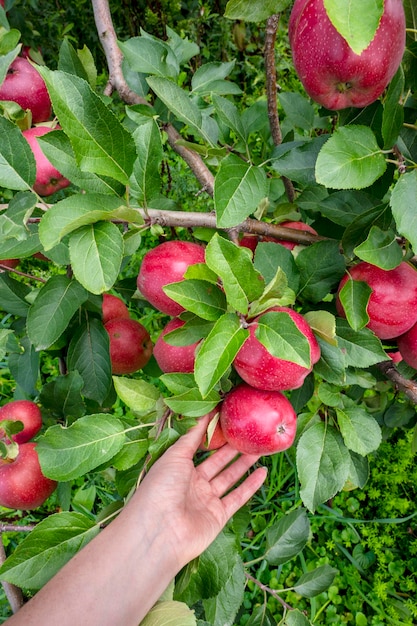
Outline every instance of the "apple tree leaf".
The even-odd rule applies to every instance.
[[[392,212],[399,234],[408,239],[414,251],[417,251],[417,169],[413,170],[402,175],[396,183],[392,191],[390,201]]]
[[[345,271],[345,262],[344,258],[340,252],[338,241],[320,241],[309,246],[300,251],[295,260],[300,276],[300,280],[298,292],[298,296],[316,302],[322,300],[331,290],[337,286]]]
[[[100,175],[108,176],[126,185],[133,168],[136,152],[133,138],[103,101],[91,88],[87,81],[77,76],[71,75],[59,70],[52,71],[43,66],[36,66],[45,82],[52,101],[54,112],[57,117],[62,128],[71,140],[77,163],[82,170]]]
[[[38,590],[49,580],[85,545],[99,533],[101,527],[89,518],[77,512],[68,512],[65,511],[46,516],[15,549],[13,553],[2,565],[0,569],[1,579],[23,588]]]
[[[228,578],[218,593],[215,597],[203,600],[203,604],[206,618],[210,624],[232,624],[244,599],[245,586],[246,580],[243,562],[239,559],[231,570]]]
[[[222,160],[214,181],[214,200],[217,218],[217,225],[222,228],[227,228],[235,226],[254,213],[262,200],[267,197],[269,185],[265,170],[244,162],[237,156],[231,154]]]
[[[347,320],[337,318],[336,322],[338,346],[343,350],[346,360],[346,364],[353,367],[366,368],[385,360],[390,360],[383,348],[380,340],[375,336],[373,332],[366,328],[361,329],[356,331],[351,328]]]
[[[403,93],[405,82],[404,72],[401,65],[388,86],[387,93],[384,99],[382,127],[382,133],[384,141],[384,149],[389,149],[395,144],[402,129],[404,121],[404,108],[400,102]]]
[[[310,536],[310,525],[306,511],[302,506],[284,515],[275,523],[266,530],[266,551],[262,557],[270,564],[275,566],[285,563],[299,554],[305,546]]]
[[[339,127],[321,148],[316,161],[316,179],[318,183],[330,188],[339,189],[362,189],[368,187],[384,174],[386,167],[386,161],[379,147],[374,133],[369,127],[357,125]]]
[[[381,429],[375,418],[366,410],[357,405],[352,407],[336,408],[337,420],[345,445],[351,450],[364,457],[378,448],[382,439]]]
[[[27,321],[27,330],[29,338],[37,350],[47,349],[58,339],[67,327],[72,317],[77,310],[87,299],[88,293],[76,280],[72,280],[62,275],[54,275],[43,285],[28,312]]]
[[[163,287],[163,291],[172,299],[182,305],[185,309],[206,320],[211,321],[215,321],[225,313],[227,306],[226,297],[223,291],[217,286],[209,282],[198,279],[188,279],[175,283],[171,283]]]
[[[320,336],[317,336],[317,340],[319,344],[321,353],[319,361],[315,364],[314,369],[316,374],[328,382],[333,384],[342,385],[346,384],[346,362],[345,357],[340,347],[333,342],[329,343],[327,340],[323,340]]]
[[[274,242],[260,242],[256,247],[254,259],[254,266],[261,274],[267,284],[274,280],[277,272],[277,268],[281,268],[286,275],[288,287],[295,292],[299,291],[300,275],[292,253],[285,247]]]
[[[18,316],[26,317],[30,304],[27,302],[26,297],[30,291],[28,287],[19,281],[11,277],[8,273],[0,273],[0,298],[2,310]]]
[[[82,417],[86,412],[86,406],[82,397],[82,390],[84,386],[84,380],[78,371],[69,371],[67,374],[59,376],[44,385],[40,394],[40,401],[43,406],[66,420]]]
[[[186,603],[173,600],[168,600],[166,601],[160,601],[155,604],[140,623],[140,626],[197,626],[197,621],[194,611],[188,607]]]
[[[335,577],[338,573],[337,569],[326,564],[311,571],[307,572],[300,577],[293,587],[294,591],[304,597],[311,598],[321,593],[330,587]]]
[[[72,269],[77,280],[91,293],[100,294],[110,289],[118,278],[124,251],[124,245],[122,233],[116,225],[110,222],[98,222],[80,228],[70,235],[69,246]]]
[[[148,74],[169,78],[175,78],[179,72],[179,65],[177,57],[168,43],[150,36],[144,35],[130,38],[125,42],[119,41],[118,44],[131,69],[138,72]]]
[[[343,0],[324,0],[323,3],[329,18],[332,23],[341,36],[345,39],[352,50],[358,55],[364,51],[372,41],[374,37],[382,16],[384,8],[384,0]],[[366,13],[366,19],[363,18]]]
[[[95,414],[82,417],[75,421],[71,426],[67,427],[58,424],[51,427],[38,439],[37,450],[42,471],[49,478],[60,481],[68,481],[79,477],[110,460],[119,452],[125,442],[126,438],[123,423],[112,415],[106,414]]]
[[[367,325],[369,321],[369,316],[367,312],[367,308],[372,290],[366,282],[349,279],[343,286],[339,293],[340,303],[342,304],[346,317],[352,329],[356,331],[359,330]]]
[[[290,4],[292,0],[229,0],[227,3],[224,15],[227,18],[233,20],[241,20],[251,22],[258,22],[263,21],[272,15],[280,12],[287,8]]]
[[[298,364],[303,367],[307,368],[311,368],[310,349],[310,344],[308,339],[298,328],[293,320],[287,312],[283,311],[271,311],[260,316],[258,320],[258,326],[255,332],[256,336],[259,340],[274,357]]]
[[[381,230],[378,226],[372,225],[366,240],[359,245],[355,247],[354,252],[359,258],[385,270],[393,269],[399,265],[403,259],[403,253],[401,248],[397,241],[396,233],[391,230]]]
[[[285,616],[281,622],[279,626],[311,626],[312,622],[308,619],[306,615],[297,609],[291,609],[286,612]]]
[[[204,96],[212,93],[225,95],[230,94],[237,94],[241,93],[241,89],[234,83],[229,80],[224,80],[229,76],[235,65],[235,60],[228,62],[213,62],[205,63],[196,69],[191,80],[192,93]]]
[[[162,145],[160,131],[158,126],[155,120],[152,119],[137,128],[133,134],[138,155],[133,168],[133,172],[130,178],[130,191],[140,205],[149,206],[149,202],[160,193],[161,186],[160,165],[162,158]]]
[[[336,495],[343,487],[348,475],[350,462],[349,452],[345,445],[341,436],[336,429],[320,421],[304,431],[298,442],[296,454],[296,459],[301,487],[300,495],[305,506],[314,514],[318,506]]]
[[[135,412],[142,413],[148,413],[154,409],[158,400],[160,397],[160,392],[155,386],[143,380],[117,376],[113,376],[113,381],[117,395],[127,406]]]
[[[36,175],[36,165],[33,153],[27,141],[23,136],[21,131],[16,125],[5,118],[0,116],[0,131],[2,140],[0,146],[0,186],[10,189],[22,191],[27,190],[34,184]]]
[[[195,380],[204,399],[227,371],[231,365],[237,353],[249,334],[248,330],[241,327],[240,320],[236,314],[230,313],[226,313],[216,322],[198,352],[195,361]]]

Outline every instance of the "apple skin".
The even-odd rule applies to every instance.
[[[156,340],[153,351],[154,356],[161,370],[165,373],[171,373],[175,372],[186,373],[192,373],[194,370],[195,357],[196,349],[200,342],[200,340],[192,344],[181,346],[175,346],[166,342],[164,338],[166,334],[184,325],[184,321],[178,318],[173,318],[165,326]]]
[[[253,387],[264,390],[277,391],[295,389],[302,385],[306,376],[312,371],[313,365],[320,359],[320,348],[312,330],[307,322],[301,314],[287,307],[274,307],[256,317],[249,325],[250,334],[238,352],[233,363],[235,369],[239,375],[245,382]],[[258,339],[255,334],[259,319],[265,314],[272,311],[278,311],[287,312],[298,328],[307,338],[310,344],[310,351],[311,367],[307,368],[295,363],[275,357],[268,351]]]
[[[33,188],[35,192],[41,196],[48,196],[61,189],[68,187],[70,183],[51,163],[46,157],[40,147],[37,138],[49,133],[52,129],[46,126],[37,126],[23,131],[22,134],[28,142],[33,152],[36,163],[36,179]]]
[[[249,249],[254,253],[259,242],[259,236],[254,234],[246,233],[244,233],[242,237],[239,240],[239,246],[248,248]]]
[[[51,101],[44,81],[40,74],[26,58],[22,57],[16,57],[9,68],[5,79],[0,87],[0,100],[14,101],[24,110],[30,109],[32,116],[32,123],[37,124],[47,121],[51,116]]]
[[[297,416],[289,400],[280,391],[268,391],[256,389],[244,383],[239,385],[226,394],[223,400],[220,412],[220,422],[223,433],[228,443],[237,451],[248,454],[256,454],[261,456],[270,455],[288,449],[295,439]]]
[[[404,361],[410,366],[415,369],[417,369],[417,322],[405,333],[397,338],[397,344],[400,353]]]
[[[22,422],[24,426],[23,430],[11,437],[16,443],[21,444],[25,443],[34,437],[38,433],[42,426],[42,414],[37,404],[28,400],[17,400],[9,402],[1,407],[0,408],[0,439],[2,434],[1,423],[2,420],[18,421]]]
[[[133,373],[144,367],[148,362],[152,354],[153,346],[148,332],[142,324],[134,319],[117,318],[109,321],[104,327],[109,335],[110,343],[110,356],[113,374],[120,375]]]
[[[216,450],[222,447],[227,443],[227,441],[223,433],[220,422],[219,418],[213,430],[209,443],[207,443],[208,439],[208,432],[204,435],[199,446],[199,451],[211,451]],[[220,402],[213,410],[207,414],[210,418],[210,421],[217,415],[219,414],[221,406]]]
[[[124,302],[118,297],[112,294],[104,293],[102,301],[102,321],[104,325],[112,319],[121,318],[127,319],[131,316],[129,310]]]
[[[309,225],[301,221],[286,221],[279,224],[281,226],[297,230],[308,232],[317,235],[317,231]],[[295,242],[284,240],[278,239],[268,236],[263,236],[260,241],[267,242],[273,242],[278,243],[290,250],[292,250],[298,245],[302,245]]]
[[[177,240],[171,240],[163,243],[150,250],[144,255],[137,279],[137,287],[144,298],[157,309],[173,317],[180,315],[185,309],[166,295],[163,290],[164,285],[181,281],[186,271],[190,265],[205,262],[205,248],[197,243]]]
[[[21,259],[2,259],[4,260],[0,260],[0,265],[6,266],[8,268],[13,269],[19,264],[20,260]],[[7,270],[1,269],[0,268],[0,272],[6,271]]]
[[[339,298],[340,290],[349,279],[366,282],[372,290],[367,309],[370,320],[367,326],[379,339],[390,339],[398,337],[408,331],[417,321],[417,270],[405,261],[392,270],[384,270],[366,262],[361,262],[349,269],[349,273],[344,276],[340,282],[336,297],[336,308],[339,315],[345,318],[345,313]]]
[[[45,477],[42,473],[39,463],[38,455],[36,451],[36,443],[32,442],[20,444],[17,458],[12,461],[7,461],[0,459],[0,505],[10,509],[27,510],[35,509],[42,505],[45,501],[53,492],[56,488],[57,482]]]
[[[365,50],[359,55],[353,52],[343,37],[338,33],[328,17],[322,0],[295,0],[289,22],[289,38],[295,70],[306,91],[311,98],[328,109],[337,110],[349,107],[365,107],[378,99],[396,72],[400,64],[405,50],[406,24],[402,0],[385,0],[383,14],[373,40]]]

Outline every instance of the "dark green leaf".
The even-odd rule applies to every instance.
[[[367,325],[369,321],[369,316],[367,312],[367,308],[372,290],[366,282],[349,279],[343,286],[339,293],[340,302],[342,305],[347,319],[353,330],[359,330]]]
[[[183,306],[186,310],[190,311],[204,320],[215,321],[225,313],[227,306],[226,297],[223,291],[217,286],[204,280],[194,279],[189,279],[175,283],[171,283],[163,287],[163,291],[171,298]]]
[[[264,557],[269,564],[275,566],[285,563],[299,554],[306,544],[309,538],[310,530],[310,525],[305,508],[298,508],[284,515],[266,531],[266,550]]]
[[[311,245],[300,251],[296,258],[296,264],[300,273],[300,287],[297,295],[317,303],[324,298],[330,291],[330,290],[338,285],[345,271],[345,260],[340,252],[338,242],[334,241],[320,241]]]

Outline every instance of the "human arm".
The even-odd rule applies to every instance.
[[[258,458],[252,455],[241,455],[231,464],[237,452],[226,444],[195,468],[193,457],[207,427],[207,418],[202,418],[198,424],[171,446],[153,466],[127,505],[115,520],[73,558],[14,616],[7,621],[7,626],[57,626],[71,626],[81,623],[86,626],[137,626],[181,568],[207,548],[231,517],[255,492],[265,479],[265,469],[259,468],[252,473],[237,487],[229,492]]]

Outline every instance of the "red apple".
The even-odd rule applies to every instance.
[[[130,317],[129,310],[124,302],[118,297],[108,293],[104,293],[102,301],[102,320],[104,325],[112,319],[120,318],[124,318],[126,319]]]
[[[165,242],[148,251],[144,256],[137,279],[137,286],[140,292],[154,307],[163,312],[174,317],[183,312],[184,308],[165,294],[162,288],[168,284],[181,281],[186,271],[190,265],[205,262],[205,251],[204,247],[196,243],[176,240]]]
[[[248,454],[269,455],[285,450],[291,446],[295,437],[297,416],[289,400],[280,391],[268,391],[257,389],[242,383],[226,394],[223,400],[220,412],[220,422],[223,433],[228,443],[237,451]]]
[[[112,372],[117,375],[134,373],[145,366],[148,362],[152,354],[152,343],[148,332],[144,326],[139,322],[133,319],[117,318],[109,321],[104,327],[108,333],[110,341],[110,356],[112,367]]]
[[[42,414],[37,404],[28,400],[18,400],[9,402],[1,407],[0,408],[0,439],[2,435],[1,422],[5,420],[16,421],[22,422],[24,427],[20,432],[12,436],[12,438],[16,443],[21,444],[26,442],[33,438],[38,433],[42,426]]]
[[[303,222],[299,221],[285,221],[278,225],[296,230],[308,232],[317,235],[317,231],[309,225]],[[296,246],[301,244],[291,241],[278,239],[268,236],[264,236],[260,239],[265,242],[273,242],[278,243],[290,250],[293,250]]]
[[[25,110],[29,109],[32,114],[32,123],[36,124],[47,121],[51,115],[51,101],[44,81],[40,74],[26,58],[21,57],[17,57],[11,64],[6,75],[5,79],[0,87],[0,100],[13,101],[17,103],[21,108]]]
[[[12,509],[30,510],[35,509],[42,505],[45,501],[53,492],[58,484],[54,481],[45,477],[42,473],[39,463],[38,455],[36,451],[36,443],[32,442],[19,444],[19,450],[16,459],[11,461],[0,459],[0,505]]]
[[[367,309],[370,320],[367,326],[379,339],[390,339],[398,337],[409,330],[417,321],[417,270],[411,265],[406,262],[401,262],[399,266],[391,270],[385,270],[366,262],[359,262],[358,264],[350,268],[348,273],[343,277],[339,285],[336,300],[336,307],[340,316],[345,317],[345,312],[339,298],[340,290],[348,280],[362,281],[368,284],[372,291]]]
[[[199,446],[199,450],[204,451],[212,451],[218,449],[227,443],[222,430],[219,417],[219,412],[222,404],[220,404],[208,414],[210,416],[210,420],[214,419],[216,415],[218,416],[217,420],[212,431],[213,424],[209,423],[207,431],[204,436]]]
[[[403,359],[403,357],[400,351],[398,350],[396,351],[388,351],[387,354],[391,359],[396,364],[402,361]],[[416,355],[417,357],[417,353],[416,351]]]
[[[397,344],[401,355],[404,361],[413,368],[417,370],[417,322],[405,333],[397,338]]]
[[[70,181],[63,176],[50,162],[43,153],[36,138],[51,132],[51,128],[44,126],[36,126],[21,132],[28,142],[33,152],[36,163],[36,181],[32,189],[41,196],[48,196],[70,185]]]
[[[166,373],[180,372],[183,373],[190,373],[194,371],[194,366],[196,349],[200,342],[198,341],[189,345],[177,346],[170,344],[165,340],[165,335],[170,332],[184,325],[184,321],[178,318],[173,318],[164,327],[154,345],[153,353],[158,364],[161,370]]]
[[[303,316],[299,313],[287,307],[273,307],[253,320],[249,325],[250,334],[238,352],[233,363],[236,370],[242,379],[251,386],[260,389],[278,391],[298,388],[303,384],[305,377],[312,371],[313,365],[320,359],[320,348],[311,328]],[[311,366],[308,368],[295,363],[273,356],[259,340],[255,334],[259,321],[264,314],[273,311],[286,312],[291,318],[298,328],[308,339],[310,346],[310,356]]]
[[[4,260],[0,260],[0,265],[4,266],[8,268],[13,269],[19,264],[20,260],[21,259],[2,259]],[[0,272],[5,271],[7,271],[4,269],[0,269]]]
[[[249,249],[254,253],[256,249],[259,239],[258,235],[251,234],[247,233],[244,233],[242,237],[239,240],[239,246],[248,248]]]
[[[378,99],[398,69],[405,49],[406,23],[402,0],[385,0],[383,14],[373,40],[361,54],[356,54],[332,24],[326,12],[323,0],[295,0],[289,22],[289,37],[295,69],[306,91],[312,99],[331,110],[336,110],[348,107],[364,107]]]

